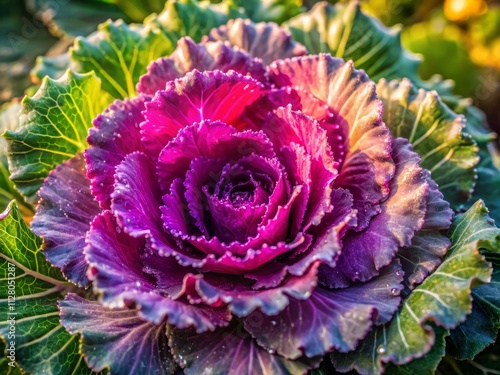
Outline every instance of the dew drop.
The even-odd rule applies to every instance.
[[[269,349],[267,350],[269,354],[275,354],[275,350],[273,349]]]
[[[278,325],[277,324],[277,322],[273,320],[271,320],[271,324],[274,326]]]
[[[391,292],[391,295],[395,296],[399,295],[399,293],[398,289],[394,288],[392,288],[390,292]]]
[[[385,354],[387,352],[387,348],[383,345],[382,344],[377,347],[377,353],[380,354]]]

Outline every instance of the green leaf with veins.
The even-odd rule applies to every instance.
[[[25,202],[22,196],[15,188],[13,183],[9,177],[8,163],[5,153],[6,142],[0,137],[0,211],[4,210],[10,202],[11,200],[15,199],[24,218],[31,218],[34,214],[34,208],[29,203]],[[14,100],[0,108],[0,133],[9,130],[16,128],[19,122],[19,114],[21,107],[19,100]]]
[[[174,45],[180,37],[188,36],[197,42],[201,41],[202,37],[209,34],[211,29],[226,23],[229,18],[245,17],[245,13],[243,13],[230,1],[224,1],[218,4],[212,4],[208,1],[180,0],[170,0],[166,2],[164,10],[156,17],[152,17],[145,20],[145,24],[157,24],[162,32],[173,41]]]
[[[73,70],[80,72],[87,72],[94,71],[102,81],[102,88],[114,98],[134,97],[136,93],[135,85],[141,75],[145,73],[147,67],[151,61],[170,52],[174,45],[172,41],[166,38],[159,32],[140,25],[128,25],[121,20],[113,22],[109,20],[98,27],[98,31],[85,38],[81,37],[76,38],[73,46],[70,50],[70,65]]]
[[[500,255],[492,256],[491,254],[486,256],[487,260],[491,261],[493,267],[492,282],[473,289],[472,293],[473,301],[472,313],[468,316],[466,321],[450,332],[452,333],[447,339],[447,353],[457,359],[472,359],[487,346],[495,342],[500,328]]]
[[[5,131],[4,136],[8,142],[7,154],[11,173],[10,177],[20,192],[31,202],[36,201],[36,193],[50,171],[63,161],[73,157],[77,152],[85,150],[88,146],[86,139],[88,130],[92,125],[93,118],[99,113],[111,102],[111,97],[101,90],[100,81],[94,73],[80,74],[69,71],[57,81],[47,77],[43,81],[41,87],[33,97],[25,97],[22,102],[22,107],[19,126],[14,130]]]
[[[202,2],[198,3],[192,0],[184,0],[174,1],[170,0],[166,3],[165,8],[158,16],[154,14],[146,19],[142,25],[138,24],[127,25],[122,20],[105,22],[99,26],[97,31],[85,38],[81,37],[76,39],[74,45],[70,50],[70,66],[74,71],[85,72],[95,71],[96,75],[101,78],[103,89],[115,98],[132,97],[136,95],[135,87],[141,75],[145,73],[149,64],[157,58],[170,54],[174,49],[178,39],[184,36],[188,36],[198,41],[212,29],[226,22],[229,15],[233,16],[242,15],[229,4],[212,5],[208,2]],[[59,61],[52,60],[47,62],[45,68],[52,66],[58,66]]]
[[[60,271],[49,264],[41,251],[42,239],[33,234],[23,220],[15,203],[11,202],[6,210],[0,216],[0,277],[2,281],[0,288],[0,337],[10,345],[10,340],[15,343],[16,362],[27,372],[35,374],[91,374],[79,350],[78,336],[69,334],[60,323],[57,301],[63,298],[65,293],[76,288],[71,284],[66,282]],[[15,300],[9,297],[11,290],[15,291]],[[11,327],[15,328],[15,338],[9,335],[12,331]]]
[[[304,11],[301,0],[231,0],[238,6],[244,8],[248,18],[255,22],[274,22],[280,24],[293,17],[296,16]]]
[[[499,157],[499,152],[494,143],[490,143],[490,144],[482,146],[479,153],[481,160],[477,168],[478,179],[474,190],[473,197],[482,198],[485,202],[490,211],[490,216],[498,223],[500,223],[500,168],[495,163],[495,159]]]
[[[432,328],[435,334],[435,340],[434,344],[428,353],[423,357],[415,359],[408,364],[396,366],[391,364],[387,366],[386,370],[383,374],[388,375],[412,375],[416,374],[423,375],[433,375],[435,371],[445,354],[445,337],[450,333],[445,329],[433,326]]]
[[[6,348],[7,348],[4,341],[0,339],[0,374],[7,375],[20,375],[22,374],[20,368],[15,362],[11,362],[11,360],[7,357]],[[11,363],[11,365],[8,364]]]
[[[348,3],[338,3],[333,6],[323,2],[316,4],[309,12],[299,15],[284,23],[284,27],[290,31],[295,40],[305,45],[310,54],[316,54],[321,52],[330,53],[334,56],[341,57],[347,60],[353,60],[356,69],[364,69],[371,79],[376,81],[383,77],[389,80],[407,77],[420,86],[424,86],[418,75],[419,58],[406,50],[402,47],[400,37],[401,30],[397,27],[389,29],[382,25],[378,20],[363,13],[358,2],[353,1]]]
[[[63,76],[66,71],[70,65],[70,60],[69,51],[61,54],[53,56],[38,56],[36,60],[35,65],[30,73],[32,80],[36,82],[41,81],[47,76],[54,79],[58,79]]]
[[[380,374],[383,370],[382,363],[391,362],[398,365],[405,364],[428,353],[435,343],[435,332],[430,322],[444,329],[452,329],[465,319],[472,309],[471,288],[490,281],[491,269],[490,265],[479,252],[480,249],[499,252],[500,231],[487,214],[487,210],[482,201],[478,201],[466,213],[456,216],[448,234],[452,244],[441,265],[404,300],[399,311],[389,323],[372,331],[358,346],[354,353],[332,353],[331,358],[336,368],[340,371],[355,369],[362,374]]]
[[[492,131],[488,126],[486,116],[481,110],[473,105],[472,99],[468,98],[460,98],[453,96],[445,96],[441,98],[445,104],[456,113],[465,116],[466,120],[464,131],[468,134],[471,135],[474,140],[479,146],[484,145],[496,139],[498,135]]]
[[[435,92],[421,89],[417,90],[408,79],[404,79],[400,82],[394,81],[388,82],[382,78],[377,85],[377,94],[384,104],[383,120],[391,130],[393,136],[407,138],[422,159],[420,164],[431,172],[433,178],[438,184],[441,191],[452,206],[456,207],[464,203],[470,195],[475,183],[475,167],[479,160],[477,153],[478,149],[474,141],[467,135],[461,134],[466,118],[457,115],[446,106]]]

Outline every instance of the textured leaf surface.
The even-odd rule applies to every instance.
[[[28,219],[32,217],[34,213],[34,209],[30,204],[26,203],[20,193],[15,188],[13,183],[9,177],[8,162],[7,157],[5,154],[6,141],[0,137],[0,211],[3,211],[7,207],[11,200],[15,199],[24,218]],[[0,108],[0,132],[3,132],[7,130],[12,130],[19,125],[19,112],[21,108],[20,102],[16,99]]]
[[[484,146],[481,146],[480,154],[481,160],[477,168],[477,181],[474,189],[473,198],[480,198],[484,200],[490,212],[490,215],[499,225],[500,221],[500,166],[496,165],[494,160],[499,157],[500,153],[495,147],[494,143],[490,143],[488,149]]]
[[[8,141],[7,155],[8,155],[11,174],[10,178],[16,185],[17,189],[31,201],[35,200],[37,191],[50,171],[64,160],[71,158],[78,152],[88,147],[86,140],[87,132],[93,118],[109,104],[109,97],[100,90],[100,81],[93,73],[83,74],[78,74],[68,70],[64,76],[57,80],[46,78],[37,92],[33,97],[25,97],[22,102],[23,106],[20,115],[20,123],[16,130],[4,132],[4,136]]]
[[[275,316],[264,316],[258,310],[244,320],[246,328],[261,346],[272,349],[287,358],[295,359],[304,355],[310,358],[319,355],[323,355],[334,349],[344,352],[353,350],[361,338],[365,337],[374,323],[379,324],[386,323],[397,309],[400,299],[399,293],[402,288],[402,276],[399,263],[395,262],[382,270],[379,275],[366,283],[354,284],[347,288],[332,290],[321,287],[316,288],[307,300],[290,299],[290,303],[282,312]]]
[[[492,259],[492,264],[494,269],[491,282],[474,289],[472,292],[473,302],[472,313],[468,316],[466,321],[453,330],[447,340],[447,353],[458,359],[472,359],[482,350],[496,340],[500,327],[500,259],[497,254],[497,259]]]
[[[106,309],[101,303],[84,299],[75,294],[68,294],[64,300],[59,302],[62,323],[67,330],[72,333],[80,333],[82,337],[82,350],[90,367],[97,372],[109,368],[113,374],[169,375],[175,372],[176,366],[168,347],[166,333],[166,323],[158,325],[139,319],[137,310],[123,309],[114,310]]]
[[[292,34],[295,40],[305,45],[310,53],[329,52],[334,56],[353,61],[356,68],[365,70],[368,75],[375,81],[381,78],[390,79],[408,77],[415,82],[420,82],[417,71],[419,63],[419,59],[401,47],[400,36],[400,30],[396,28],[388,29],[381,24],[377,19],[365,15],[361,10],[358,2],[353,1],[348,3],[339,3],[333,6],[321,1],[308,12],[300,15],[283,24]]]
[[[438,326],[448,329],[454,328],[465,319],[471,308],[470,290],[472,286],[489,281],[491,269],[479,252],[479,248],[494,249],[498,244],[498,229],[487,215],[487,211],[482,201],[478,201],[474,206],[465,213],[456,217],[449,232],[452,245],[442,263],[433,274],[414,290],[402,305],[401,309],[390,323],[380,329],[373,332],[362,342],[356,351],[344,355],[335,353],[330,356],[338,371],[346,371],[354,368],[362,374],[379,374],[383,371],[382,362],[392,362],[396,364],[404,364],[427,353],[435,342],[435,332],[428,322],[432,321]]]
[[[57,300],[62,298],[65,291],[73,287],[66,282],[58,269],[51,267],[44,257],[41,251],[42,240],[33,234],[22,219],[16,205],[12,202],[6,211],[0,215],[0,277],[3,281],[0,290],[0,336],[9,341],[14,340],[16,349],[16,360],[23,369],[33,374],[91,374],[78,350],[78,337],[70,335],[59,322],[59,314]],[[15,338],[9,336],[15,326]],[[15,299],[9,298],[12,294],[11,290],[15,291]],[[14,326],[9,323],[16,321]],[[11,285],[15,285],[13,290]]]
[[[158,29],[153,29],[147,26],[137,25],[128,25],[120,20],[115,22],[107,21],[99,26],[98,31],[85,38],[77,38],[73,47],[70,51],[71,66],[77,71],[82,72],[94,71],[101,80],[103,89],[114,98],[120,98],[131,97],[135,95],[135,85],[151,61],[172,51],[175,44],[160,33]]]
[[[448,331],[439,327],[433,327],[436,337],[434,345],[428,353],[423,357],[416,359],[405,365],[395,366],[397,365],[389,365],[384,373],[387,375],[412,375],[416,374],[423,375],[433,375],[440,362],[445,354],[445,336],[448,335]]]
[[[36,214],[32,222],[31,227],[34,233],[44,238],[44,254],[49,262],[60,269],[67,278],[74,283],[81,286],[87,286],[89,282],[86,274],[88,266],[83,254],[83,249],[85,245],[85,234],[90,228],[90,224],[93,219],[100,211],[99,206],[90,192],[89,182],[85,173],[85,162],[81,153],[73,158],[64,162],[50,173],[39,192],[39,201]]]
[[[454,206],[464,203],[471,193],[475,182],[475,173],[474,168],[478,161],[477,147],[470,137],[461,133],[465,122],[464,117],[456,115],[444,104],[436,93],[432,91],[428,92],[422,89],[418,90],[407,79],[403,79],[401,82],[380,80],[377,86],[377,92],[384,105],[383,120],[390,128],[395,137],[403,137],[408,139],[422,159],[421,166],[429,170],[433,179],[438,185],[446,200]]]
[[[148,65],[157,58],[168,55],[174,50],[177,40],[184,36],[189,36],[198,42],[203,35],[207,35],[212,27],[216,27],[227,21],[227,13],[231,11],[231,6],[221,7],[216,7],[207,2],[198,3],[192,0],[175,1],[171,0],[166,3],[165,8],[158,16],[154,15],[146,19],[143,24],[127,24],[120,20],[114,22],[108,21],[100,25],[96,32],[85,38],[77,38],[70,52],[70,66],[78,72],[88,72],[93,70],[103,83],[103,89],[113,97],[121,99],[136,96],[136,85],[141,75],[145,73]],[[236,11],[230,14],[238,15]]]
[[[208,35],[211,29],[225,23],[230,18],[244,17],[244,14],[230,2],[223,2],[220,4],[212,4],[208,1],[180,0],[170,0],[166,2],[164,10],[158,16],[158,21],[161,26],[162,32],[175,42],[182,37],[187,36],[198,42],[203,36]]]
[[[170,327],[168,332],[169,342],[174,358],[184,370],[185,375],[209,374],[218,375],[228,374],[235,375],[267,374],[286,375],[296,375],[303,374],[309,369],[307,365],[299,361],[291,361],[277,355],[271,350],[266,350],[257,345],[249,334],[245,332],[241,323],[234,321],[230,326],[201,335],[189,330],[175,330]]]

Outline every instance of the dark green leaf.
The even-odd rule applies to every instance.
[[[492,282],[473,289],[472,293],[473,301],[472,313],[468,316],[466,321],[453,330],[447,340],[447,353],[458,359],[472,359],[481,351],[496,340],[500,327],[500,257],[491,259],[493,266]],[[500,249],[497,248],[497,252],[500,253]]]

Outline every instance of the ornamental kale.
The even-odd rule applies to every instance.
[[[109,370],[116,374],[302,374],[321,366],[372,375],[401,366],[435,369],[444,353],[444,341],[472,313],[471,288],[491,281],[492,264],[497,267],[500,235],[481,200],[464,213],[454,213],[472,192],[478,149],[473,139],[462,131],[466,119],[453,113],[437,94],[410,72],[412,58],[404,50],[393,59],[379,39],[395,43],[393,36],[359,11],[356,4],[332,6],[321,3],[282,26],[240,18],[245,8],[224,13],[214,6],[198,7],[194,2],[169,2],[163,14],[147,20],[142,28],[109,22],[87,39],[78,39],[67,59],[71,69],[58,80],[46,78],[35,96],[24,98],[19,127],[6,133],[12,180],[29,201],[37,201],[30,231],[14,204],[0,218],[2,258],[23,272],[18,296],[19,326],[18,362],[26,371],[62,373]],[[359,28],[337,36],[335,12],[351,14]],[[183,13],[189,11],[200,20],[203,37],[190,29],[168,24],[165,20],[184,22]],[[42,315],[54,318],[33,337],[23,321],[42,319]],[[34,358],[31,349],[56,333],[58,340],[46,348],[48,355]],[[30,311],[29,304],[44,303],[44,297],[53,304],[45,311]],[[437,349],[437,359],[425,354]],[[363,27],[372,31],[360,37]],[[9,328],[0,324],[1,335]]]

